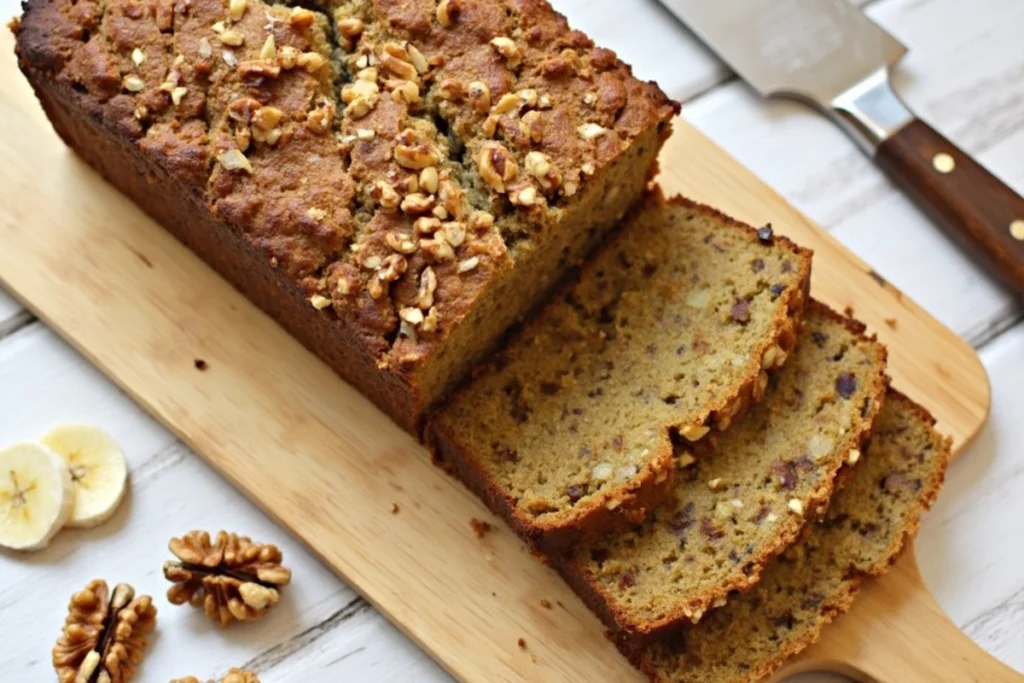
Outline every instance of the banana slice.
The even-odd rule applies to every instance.
[[[56,426],[40,438],[40,442],[62,457],[70,472],[74,490],[74,504],[68,526],[84,528],[96,526],[110,518],[116,510],[123,497],[127,487],[127,467],[124,453],[114,439],[105,432],[92,425],[71,423]]]
[[[19,443],[0,450],[0,546],[18,550],[32,550],[44,548],[70,517],[74,499],[71,474],[61,458],[45,446],[35,443]]]

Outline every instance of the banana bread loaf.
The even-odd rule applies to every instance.
[[[641,195],[676,108],[655,85],[639,82],[612,52],[596,47],[541,0],[323,0],[319,11],[259,0],[27,0],[16,30],[18,61],[58,133],[73,149],[405,428],[417,433],[425,410],[603,235]]]
[[[917,530],[920,516],[939,493],[950,454],[950,441],[933,430],[934,419],[922,408],[897,392],[889,391],[870,444],[860,464],[852,468],[844,487],[837,490],[822,523],[809,525],[808,534],[766,569],[761,580],[752,590],[707,615],[704,620],[661,643],[641,647],[620,639],[619,648],[655,683],[747,683],[771,676],[790,657],[816,642],[823,628],[840,613],[848,610],[864,579],[885,573]]]
[[[824,510],[840,467],[860,457],[860,447],[869,434],[885,393],[886,348],[863,335],[863,327],[814,301],[808,307],[796,349],[781,370],[770,379],[765,399],[725,432],[694,443],[679,442],[676,447],[678,473],[668,499],[637,528],[604,538],[591,545],[577,548],[554,561],[564,578],[609,625],[641,639],[659,636],[686,621],[698,622],[708,609],[721,606],[731,591],[744,591],[757,582],[764,566],[794,541],[808,518]]]
[[[760,399],[767,382],[766,369],[780,366],[795,343],[810,271],[810,253],[771,235],[770,227],[757,231],[681,198],[666,202],[654,192],[581,272],[579,279],[548,304],[503,351],[430,419],[427,437],[439,460],[451,469],[531,544],[546,552],[561,549],[583,537],[639,521],[667,492],[675,471],[669,432],[676,431],[686,440],[699,440],[715,425],[724,429],[749,401]]]

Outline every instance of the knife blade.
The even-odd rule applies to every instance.
[[[829,115],[890,178],[988,272],[1017,294],[1024,294],[1024,199],[955,145],[917,117],[891,88],[888,69],[906,54],[906,48],[847,0],[660,0],[745,81],[764,96],[779,96],[805,101]]]

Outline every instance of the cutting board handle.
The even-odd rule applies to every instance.
[[[828,639],[807,650],[798,662],[784,671],[785,676],[806,671],[830,671],[844,674],[859,681],[874,683],[1024,683],[1024,677],[988,654],[960,630],[944,613],[923,582],[911,547],[883,581],[867,580],[848,615],[841,616],[831,625]]]
[[[967,154],[923,121],[915,119],[884,140],[875,152],[875,162],[909,196],[955,241],[993,276],[1017,294],[1024,294],[1024,199]]]

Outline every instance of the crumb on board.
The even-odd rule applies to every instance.
[[[492,530],[492,526],[488,522],[480,520],[476,518],[472,518],[470,521],[470,526],[472,527],[473,531],[477,538],[483,538],[486,534]]]
[[[392,503],[391,509],[391,513],[394,514],[398,514],[400,510],[400,506],[396,503]]]
[[[552,609],[552,605],[550,601],[546,599],[541,599],[540,601],[540,605],[545,609]]]
[[[206,361],[200,358],[196,358],[194,361],[194,366],[197,370],[204,371],[209,367]]]
[[[524,638],[520,637],[517,642],[519,648],[525,651],[527,647],[526,642]]]
[[[897,319],[893,317],[889,317],[884,319],[885,324],[890,328],[895,330],[897,326]]]
[[[845,316],[852,318],[853,317],[855,312],[853,308],[853,307],[848,305],[844,308],[843,312]]]

